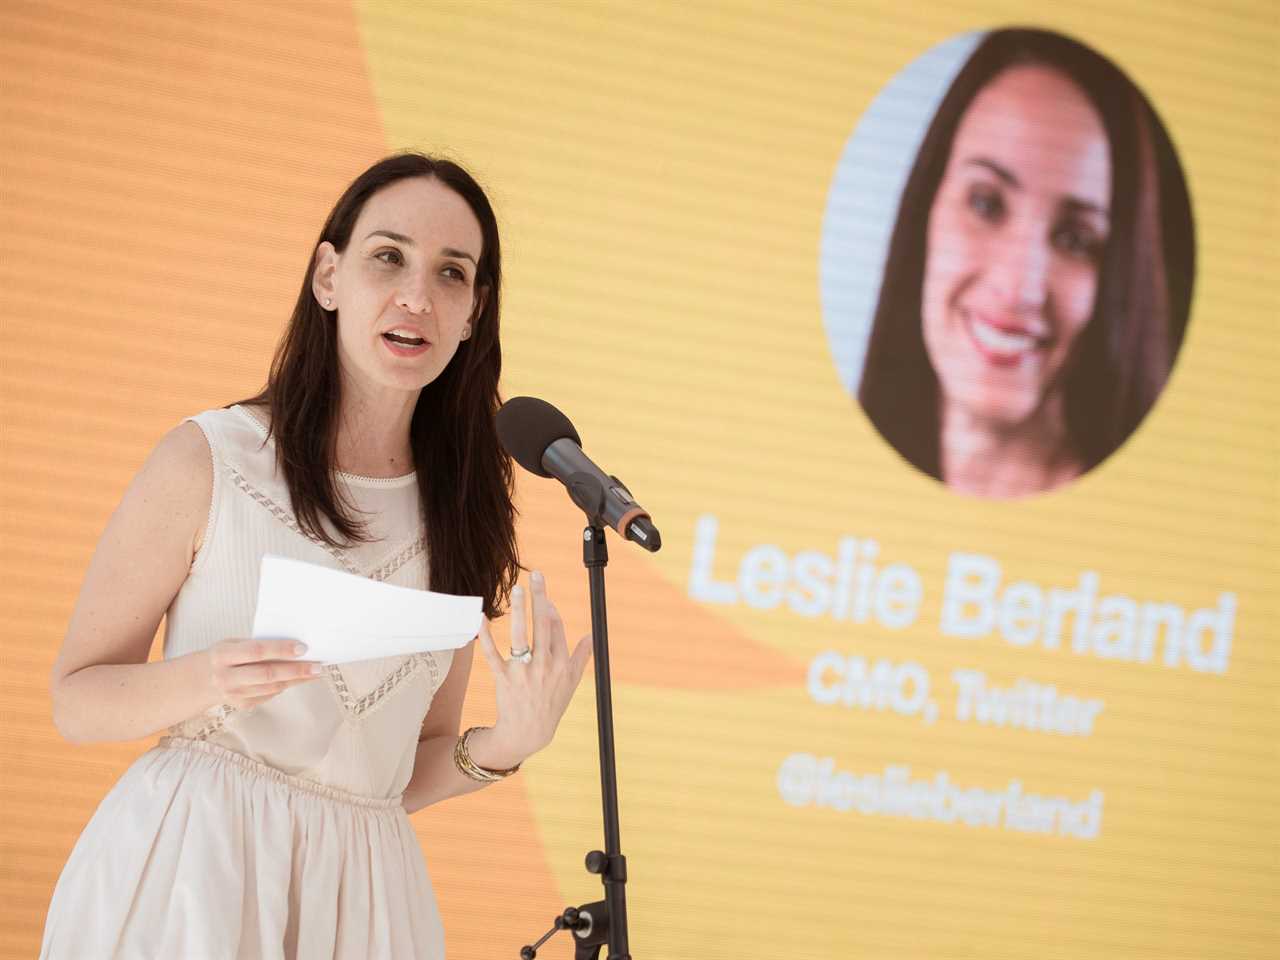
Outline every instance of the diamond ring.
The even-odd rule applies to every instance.
[[[526,647],[525,649],[518,651],[512,650],[509,659],[514,662],[529,663],[532,659],[532,655],[531,648]]]

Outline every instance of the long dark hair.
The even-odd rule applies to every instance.
[[[891,241],[858,396],[871,421],[900,454],[924,472],[942,480],[939,445],[939,386],[923,342],[921,303],[929,215],[961,118],[978,92],[1003,70],[1019,65],[1042,65],[1061,71],[1077,85],[1101,116],[1109,140],[1112,169],[1111,228],[1103,255],[1092,316],[1075,345],[1063,381],[1067,435],[1088,471],[1125,442],[1153,405],[1166,380],[1183,335],[1189,311],[1194,264],[1193,223],[1183,174],[1164,127],[1144,96],[1113,63],[1078,42],[1047,30],[999,29],[986,35],[957,74],[928,127],[902,195]]]
[[[512,500],[512,463],[497,439],[493,418],[499,406],[501,258],[497,221],[485,193],[471,175],[455,162],[415,152],[385,158],[358,176],[335,203],[313,248],[290,321],[273,359],[266,388],[243,403],[269,405],[278,465],[287,483],[297,521],[306,535],[337,548],[368,540],[364,522],[337,483],[335,456],[341,389],[335,317],[317,304],[312,288],[318,246],[327,240],[340,253],[347,248],[356,220],[370,196],[390,184],[411,177],[433,178],[463,197],[479,222],[484,243],[475,278],[476,307],[470,339],[464,340],[442,373],[421,391],[411,422],[411,440],[430,558],[430,588],[441,592],[482,596],[487,616],[499,616],[519,572],[514,526],[516,512]]]

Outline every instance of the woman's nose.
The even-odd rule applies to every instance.
[[[431,292],[430,285],[426,276],[414,278],[407,278],[398,291],[396,299],[397,305],[411,313],[431,313],[432,309]]]
[[[1002,301],[1015,309],[1039,309],[1046,301],[1051,252],[1047,240],[1032,226],[1008,229],[994,244],[989,251],[988,278]]]

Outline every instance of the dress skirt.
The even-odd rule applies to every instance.
[[[400,798],[364,797],[295,777],[212,742],[167,738],[134,762],[101,803],[72,852],[51,900],[40,957],[55,960],[173,958],[187,960],[382,960],[443,960],[443,927],[419,845]]]

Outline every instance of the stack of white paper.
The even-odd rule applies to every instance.
[[[300,561],[267,554],[262,560],[253,634],[253,638],[284,638],[302,641],[309,647],[302,659],[338,663],[435,650],[456,649],[466,644],[479,633],[484,608],[480,596],[458,596],[400,587]]]

